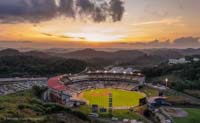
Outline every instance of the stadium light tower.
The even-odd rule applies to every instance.
[[[112,109],[113,107],[112,100],[113,102],[112,97],[112,93],[109,93],[109,101],[108,99],[109,103],[108,102],[109,106],[108,104],[109,109],[109,113],[112,114]]]

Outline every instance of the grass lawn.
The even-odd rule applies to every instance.
[[[188,112],[188,116],[183,118],[174,118],[174,119],[176,123],[200,123],[200,109],[188,108],[183,109],[187,112]]]
[[[146,86],[145,86],[140,90],[143,92],[149,97],[152,97],[160,95],[159,94],[159,90],[157,89]]]
[[[118,118],[121,119],[125,119],[123,118],[130,119],[134,119],[142,121],[143,120],[139,115],[134,112],[132,112],[128,110],[114,110],[113,112],[113,116]]]
[[[142,122],[146,123],[145,119],[144,119],[139,115],[136,113],[129,110],[113,110],[112,114],[114,118],[115,117],[116,117],[120,119],[120,120],[125,119],[135,119],[139,121],[144,121]],[[80,106],[78,110],[86,114],[92,113],[91,112],[91,107],[89,106]],[[108,112],[104,113],[99,113],[100,117],[105,118],[110,118],[110,116]]]
[[[83,93],[83,98],[87,100],[89,103],[90,104],[88,105],[97,104],[102,107],[108,107],[108,103],[109,93],[113,94],[112,95],[113,103],[113,107],[117,107],[130,106],[138,106],[139,102],[139,99],[145,97],[145,95],[141,93],[137,92],[121,90],[117,89],[96,89],[94,90],[88,90],[84,92]]]
[[[18,93],[1,96],[0,97],[0,123],[60,123],[64,121],[67,121],[71,123],[83,123],[83,120],[87,120],[85,115],[73,111],[69,109],[62,105],[54,103],[46,102],[44,102],[35,96],[32,90],[25,90],[27,91],[16,92]],[[6,116],[9,120],[5,120]]]
[[[28,115],[29,116],[35,116],[37,115],[33,112],[29,110],[18,110],[18,105],[20,104],[27,103],[31,100],[32,96],[32,95],[31,91],[22,91],[14,94],[10,94],[5,96],[0,96],[0,118],[4,118],[3,117],[12,115],[17,116],[19,115],[24,117],[24,116]]]

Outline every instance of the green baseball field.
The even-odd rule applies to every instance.
[[[96,104],[102,107],[108,107],[109,94],[112,94],[113,106],[114,107],[126,107],[138,106],[139,104],[139,99],[144,98],[145,96],[145,94],[138,92],[133,91],[129,91],[117,89],[95,89],[93,90],[88,90],[83,92],[82,94],[82,98],[87,101],[89,105]]]

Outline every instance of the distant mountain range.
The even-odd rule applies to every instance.
[[[101,62],[111,64],[115,63],[140,64],[158,64],[166,61],[170,58],[178,58],[190,55],[200,55],[200,49],[154,49],[134,50],[122,50],[110,52],[108,51],[99,51],[92,49],[86,49],[68,52],[67,53],[68,50],[59,49],[53,50],[33,51],[21,52],[15,49],[5,49],[0,51],[0,56],[21,55],[34,56],[43,58],[54,57],[60,57],[68,59],[74,58],[72,59],[79,59],[84,60],[91,63],[98,63],[100,64]]]
[[[0,53],[0,57],[3,56],[19,56],[17,55],[24,56],[32,56],[44,58],[46,58],[52,56],[44,52],[38,51],[34,51],[20,52],[19,50],[13,49],[3,49],[5,50],[1,50]]]

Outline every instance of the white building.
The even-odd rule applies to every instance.
[[[188,61],[184,58],[181,58],[177,59],[169,59],[169,64],[183,64],[190,63],[190,61]]]
[[[124,70],[124,72],[129,73],[133,72],[133,68],[128,68]]]
[[[123,73],[124,69],[123,67],[114,67],[108,72],[115,73]]]
[[[200,59],[198,58],[193,58],[193,61],[196,62],[200,61]]]

